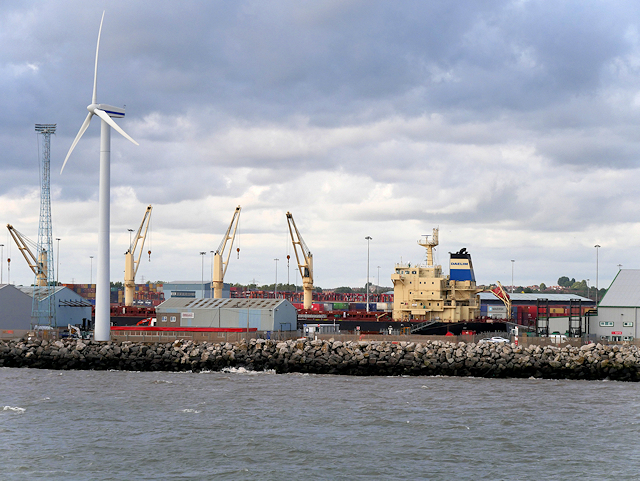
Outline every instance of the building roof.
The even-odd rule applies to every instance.
[[[72,290],[65,286],[54,286],[54,292],[56,296],[56,299],[60,299],[61,295],[59,293],[64,290],[63,296],[67,298],[66,300],[60,300],[60,307],[66,307],[70,306],[75,307],[91,307],[91,303]],[[14,286],[19,290],[33,299],[34,291],[34,286]],[[43,288],[42,294],[45,294],[40,300],[47,298],[47,289]]]
[[[256,299],[234,298],[224,298],[220,299],[210,298],[187,298],[173,297],[166,300],[155,308],[160,310],[177,308],[200,309],[234,308],[241,309],[273,309],[288,301],[283,299]]]
[[[605,295],[599,304],[600,307],[640,307],[640,269],[621,269],[618,273]]]
[[[23,292],[31,297],[33,297],[34,293],[34,287],[32,286],[16,286],[16,288]],[[54,288],[54,293],[56,294],[60,292],[61,290],[68,289],[67,287],[63,286],[53,286]],[[45,287],[46,288],[42,288],[42,293],[47,293],[49,290]]]
[[[553,302],[568,302],[571,300],[579,300],[583,302],[593,302],[592,300],[584,297],[573,294],[560,294],[538,293],[514,293],[509,295],[512,301],[536,301],[539,299],[547,299]],[[480,301],[495,300],[500,300],[493,292],[486,291],[479,293]]]

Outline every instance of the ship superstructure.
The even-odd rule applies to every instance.
[[[433,250],[438,244],[438,228],[434,228],[432,235],[418,241],[418,244],[427,249],[427,264],[396,264],[395,270],[391,277],[394,285],[394,300],[393,319],[397,321],[427,321],[456,322],[475,319],[479,314],[479,300],[477,294],[482,290],[477,288],[470,254],[464,248],[456,253],[450,253],[450,276],[443,275],[441,265],[435,265],[433,259]]]

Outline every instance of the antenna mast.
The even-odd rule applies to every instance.
[[[438,239],[439,228],[434,228],[432,237],[431,235],[431,240],[429,240],[429,235],[424,235],[425,239],[423,241],[422,239],[418,241],[418,244],[426,248],[427,250],[427,267],[434,267],[433,260],[433,249],[439,244]]]
[[[50,187],[50,143],[51,135],[56,133],[56,124],[35,124],[35,131],[40,135],[43,147],[42,153],[41,198],[37,247],[36,252],[36,263],[32,310],[32,324],[43,326],[55,326],[55,282],[53,256],[53,244]]]

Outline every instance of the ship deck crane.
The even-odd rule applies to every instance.
[[[151,216],[152,207],[150,204],[146,209],[142,222],[137,232],[131,241],[130,247],[125,254],[125,275],[124,280],[125,302],[125,306],[132,306],[135,290],[135,277],[138,269],[148,230]],[[136,255],[139,240],[142,240],[139,250]],[[150,249],[148,252],[150,257],[151,252]]]
[[[36,243],[15,229],[11,224],[7,224],[7,228],[18,248],[22,254],[30,268],[36,276],[36,282],[37,286],[46,286],[48,270],[47,252],[43,250],[38,256],[38,259],[29,247],[30,244],[34,251],[37,251],[37,247]]]
[[[303,302],[304,309],[311,309],[313,300],[313,256],[301,236],[291,213],[287,211],[286,216],[295,254],[302,280],[304,293]],[[299,254],[299,248],[301,252]]]
[[[511,308],[512,304],[511,298],[502,285],[498,280],[497,283],[497,287],[491,290],[504,304],[507,310],[508,319],[512,320],[512,312]]]
[[[222,298],[222,294],[224,282],[224,277],[226,273],[231,252],[238,226],[241,209],[241,206],[236,206],[231,222],[217,250],[214,255],[214,268],[213,272],[212,285],[214,292],[214,298]],[[228,250],[226,250],[228,241],[231,241]],[[237,250],[238,254],[240,250],[238,246]]]

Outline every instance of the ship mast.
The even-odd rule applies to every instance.
[[[418,244],[426,248],[427,250],[427,267],[434,267],[433,260],[433,249],[439,244],[438,240],[438,236],[439,228],[434,228],[433,233],[429,241],[429,235],[424,235],[424,240],[422,239],[418,240]]]

